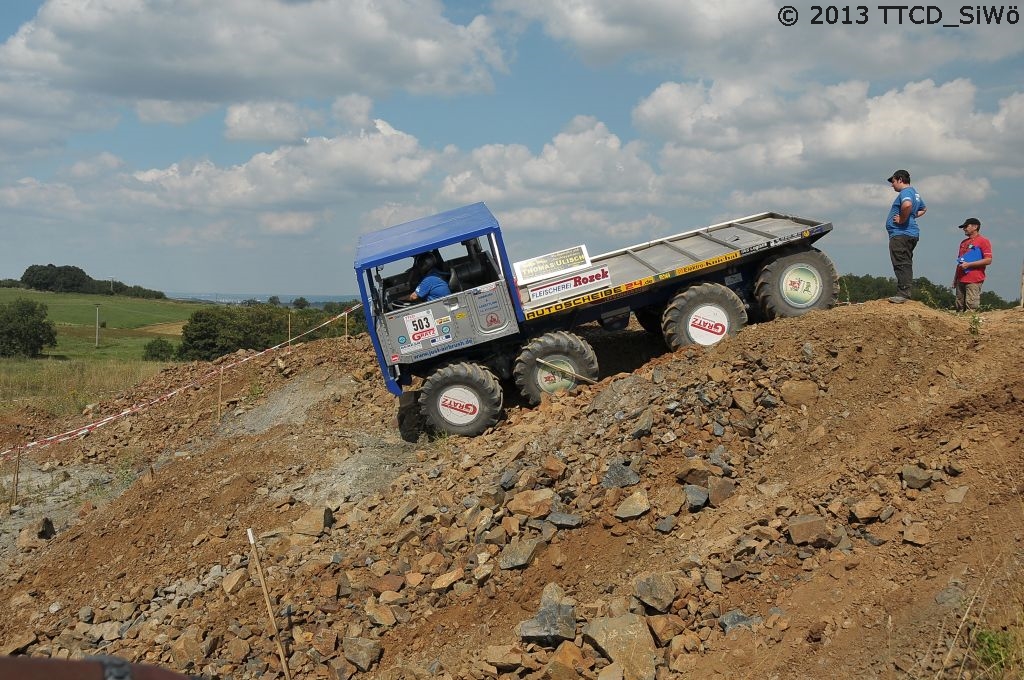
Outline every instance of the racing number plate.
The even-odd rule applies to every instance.
[[[425,309],[403,317],[404,322],[410,338],[410,342],[415,343],[437,336],[438,332],[436,328],[433,315],[431,309]]]

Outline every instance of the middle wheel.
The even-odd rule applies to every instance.
[[[732,290],[721,284],[707,282],[692,286],[676,294],[667,306],[663,316],[662,328],[666,343],[672,351],[691,344],[710,346],[734,334],[747,323],[747,313],[742,301]]]
[[[580,376],[587,381],[597,381],[599,373],[598,362],[591,346],[582,337],[563,331],[555,331],[540,336],[530,341],[517,357],[513,370],[514,380],[524,396],[534,405],[539,403],[544,392],[550,394],[576,388],[581,381]]]

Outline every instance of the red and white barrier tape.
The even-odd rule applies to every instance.
[[[359,303],[299,335],[279,344],[216,369],[195,380],[172,391],[146,402],[134,405],[118,413],[110,415],[99,420],[66,432],[41,439],[0,452],[0,463],[4,462],[18,451],[44,447],[86,435],[99,428],[123,417],[146,410],[156,404],[167,400],[185,390],[204,384],[207,380],[220,374],[225,370],[235,367],[269,353],[273,352],[322,328],[347,315],[363,305]]]

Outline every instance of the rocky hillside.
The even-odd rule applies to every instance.
[[[978,677],[968,641],[978,626],[999,631],[1021,612],[1021,455],[1024,445],[1024,311],[987,312],[979,324],[913,303],[896,307],[879,301],[751,327],[716,348],[667,354],[642,331],[587,331],[607,377],[598,385],[527,409],[512,403],[505,419],[482,437],[402,440],[396,427],[397,403],[380,385],[366,338],[321,341],[229,367],[222,385],[210,380],[72,442],[37,450],[21,462],[18,505],[0,521],[0,652],[69,657],[105,652],[212,678],[284,678],[247,529],[252,528],[291,678],[640,678]],[[210,364],[173,368],[115,402],[99,404],[82,422],[113,414],[209,375]],[[23,411],[0,422],[0,449],[74,426]],[[6,460],[0,479],[9,495],[14,465]]]

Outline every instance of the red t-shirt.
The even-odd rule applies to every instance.
[[[987,238],[978,234],[971,238],[965,238],[961,243],[959,249],[958,258],[964,255],[971,246],[977,246],[982,252],[983,259],[992,257],[992,251],[991,244]],[[971,264],[970,269],[965,273],[958,264],[954,281],[960,283],[982,283],[985,279],[985,272],[986,266],[976,266]]]

